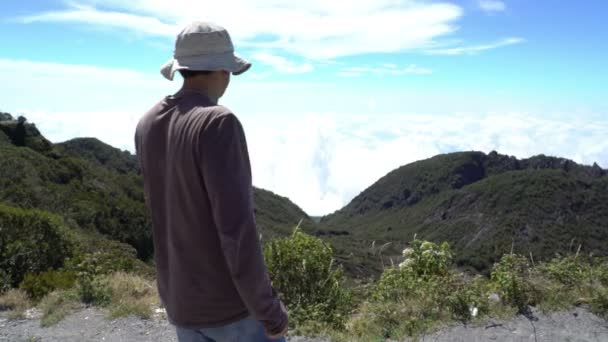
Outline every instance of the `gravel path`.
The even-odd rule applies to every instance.
[[[44,342],[99,341],[115,342],[176,341],[174,329],[162,318],[143,320],[131,317],[110,321],[105,319],[103,312],[97,309],[88,308],[69,316],[57,325],[47,328],[41,328],[38,318],[10,322],[6,317],[6,313],[0,312],[0,341],[20,342],[25,341],[29,342],[38,341]],[[535,312],[532,320],[522,316],[503,322],[489,322],[483,325],[473,326],[458,325],[447,327],[436,333],[423,337],[422,341],[470,342],[479,341],[552,341],[608,342],[608,321],[598,317],[583,309],[577,308],[567,311],[545,315]],[[323,340],[302,337],[289,337],[288,342],[328,342]]]
[[[424,337],[421,341],[454,342],[501,341],[534,342],[546,341],[551,342],[555,341],[600,342],[608,342],[608,321],[601,318],[581,308],[577,308],[568,311],[553,313],[545,315],[534,310],[531,318],[520,316],[505,322],[497,321],[474,327],[458,325],[443,329],[434,334]]]

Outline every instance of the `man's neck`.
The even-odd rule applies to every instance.
[[[217,104],[219,99],[215,94],[215,92],[211,89],[213,89],[209,84],[200,82],[189,82],[189,80],[185,80],[183,85],[180,91],[183,92],[192,92],[204,95],[206,97],[215,104]]]

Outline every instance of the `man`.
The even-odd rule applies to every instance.
[[[244,341],[248,342],[269,341],[284,341],[288,323],[287,313],[271,285],[261,251],[255,224],[250,163],[243,129],[238,119],[230,110],[217,104],[230,82],[230,74],[239,75],[248,70],[252,64],[235,55],[229,33],[220,26],[202,22],[194,22],[187,26],[176,38],[174,57],[160,70],[163,76],[172,81],[176,71],[181,73],[184,79],[183,87],[174,95],[165,98],[144,115],[137,126],[135,144],[143,175],[146,200],[152,218],[158,289],[169,319],[176,327],[179,341]]]

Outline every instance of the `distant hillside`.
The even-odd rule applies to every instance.
[[[78,158],[82,158],[119,173],[139,172],[139,165],[136,157],[127,151],[122,151],[106,144],[95,138],[77,138],[61,143],[55,145],[55,150],[63,154]]]
[[[116,149],[96,139],[84,138],[53,145],[45,139],[35,127],[23,119],[19,122],[6,113],[0,113],[0,202],[28,209],[37,208],[57,213],[66,218],[71,225],[102,233],[110,238],[133,245],[141,259],[147,259],[153,254],[150,223],[145,208],[142,183],[136,157],[128,152]],[[314,225],[305,213],[288,199],[260,189],[254,189],[258,227],[262,235],[269,238],[288,235],[301,219],[306,230]]]
[[[339,261],[350,275],[364,278],[379,274],[386,265],[398,261],[402,247],[415,236],[434,241],[448,241],[452,244],[459,266],[484,272],[504,253],[513,250],[538,260],[581,247],[583,252],[608,255],[608,174],[598,165],[584,166],[569,160],[542,155],[522,160],[496,153],[462,152],[438,156],[403,166],[387,174],[352,200],[347,206],[326,217],[312,219],[301,209],[286,198],[261,189],[254,189],[256,219],[263,242],[290,234],[294,226],[301,220],[303,229],[332,243]],[[80,138],[53,145],[32,125],[23,118],[16,119],[5,113],[0,113],[0,203],[26,208],[37,208],[61,214],[70,226],[101,233],[107,237],[133,246],[142,260],[146,260],[153,254],[150,225],[144,202],[142,184],[136,157],[128,152],[118,150],[96,139]]]
[[[368,275],[381,270],[381,258],[372,252],[371,241],[377,241],[376,245],[387,244],[382,252],[388,263],[391,256],[397,257],[399,249],[416,234],[421,238],[436,241],[448,241],[452,243],[460,265],[484,271],[513,245],[515,251],[541,259],[582,244],[582,251],[608,255],[608,175],[597,164],[591,167],[579,165],[566,159],[542,156],[521,160],[496,153],[465,152],[438,156],[401,167],[389,173],[359,195],[344,208],[323,218],[319,229],[323,231],[344,231],[350,235],[332,236],[331,240],[339,251],[341,260],[353,274]]]

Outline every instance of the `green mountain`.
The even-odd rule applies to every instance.
[[[294,226],[301,221],[304,230],[332,243],[339,261],[351,276],[365,278],[379,274],[386,266],[400,261],[401,249],[415,237],[438,242],[450,241],[459,267],[484,272],[503,254],[512,250],[540,260],[581,247],[582,252],[608,255],[608,173],[597,165],[584,166],[566,159],[542,156],[521,160],[496,153],[463,152],[443,155],[403,166],[391,172],[354,198],[347,206],[328,216],[311,218],[288,199],[262,189],[254,189],[256,219],[263,242],[290,234]],[[89,250],[95,250],[93,242],[99,234],[107,239],[132,246],[141,260],[148,260],[153,253],[150,226],[144,203],[141,177],[136,157],[128,152],[116,149],[96,139],[81,138],[54,145],[43,137],[35,126],[22,118],[16,120],[6,113],[0,113],[0,203],[27,209],[40,209],[61,215],[69,227],[96,234],[87,236]]]
[[[73,157],[85,159],[97,165],[102,166],[107,169],[123,174],[131,172],[139,173],[139,165],[136,157],[127,151],[122,151],[104,143],[94,138],[77,138],[62,143],[56,144],[54,149],[59,153]]]
[[[453,247],[458,265],[484,272],[503,254],[512,250],[539,260],[569,251],[580,245],[583,252],[608,255],[608,174],[596,164],[592,167],[579,165],[566,159],[542,156],[521,160],[496,153],[465,152],[443,155],[406,165],[389,173],[356,197],[346,207],[321,219],[318,235],[328,236],[338,251],[339,258],[350,272],[361,277],[380,272],[383,265],[398,260],[401,248],[415,237],[438,242],[449,241]],[[376,241],[372,249],[371,242]]]
[[[75,139],[59,144],[52,144],[40,134],[35,125],[27,123],[25,119],[15,120],[8,114],[0,113],[0,203],[27,209],[39,209],[58,214],[63,217],[70,226],[93,232],[98,232],[111,239],[129,244],[135,248],[140,259],[148,260],[153,252],[150,223],[145,207],[142,182],[136,157],[128,152],[116,149],[96,139],[89,138]],[[306,214],[288,199],[260,189],[255,190],[257,224],[262,236],[268,238],[288,235],[301,219],[305,229],[311,229],[314,224]]]

